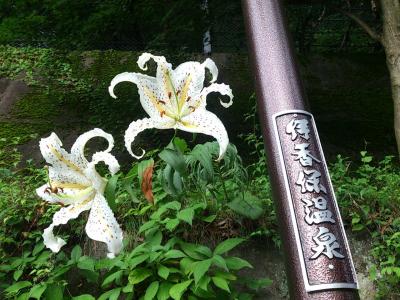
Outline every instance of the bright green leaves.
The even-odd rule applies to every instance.
[[[153,281],[148,287],[144,296],[144,300],[153,300],[155,297],[158,291],[159,287],[159,282],[157,281]]]
[[[162,279],[167,280],[168,277],[170,272],[169,269],[170,268],[164,267],[166,266],[160,264],[158,267],[158,271],[157,273]]]
[[[253,268],[253,266],[247,262],[247,261],[237,257],[227,257],[225,261],[228,268],[228,269],[233,270],[239,270],[246,267],[251,268]]]
[[[232,238],[224,241],[217,246],[214,251],[214,255],[220,255],[225,253],[234,248],[246,240],[242,239],[243,238]]]
[[[229,285],[227,280],[221,277],[213,276],[212,279],[213,283],[219,288],[228,292],[230,292]]]
[[[130,272],[130,273],[128,277],[129,282],[133,285],[137,284],[141,282],[147,278],[152,275],[152,271],[150,269],[144,268],[137,268]]]
[[[185,209],[178,212],[177,217],[179,219],[186,222],[191,225],[193,220],[195,211],[192,207],[189,207]]]
[[[188,280],[181,283],[176,284],[171,287],[169,291],[169,295],[175,300],[180,300],[183,294],[192,282],[194,280]]]
[[[191,267],[192,267],[195,283],[197,285],[199,281],[204,275],[207,271],[208,272],[210,267],[212,263],[212,259],[208,259],[206,260],[193,263]]]

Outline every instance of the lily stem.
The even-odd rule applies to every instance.
[[[222,167],[218,166],[218,172],[220,176],[222,183],[222,185],[224,193],[225,203],[228,201],[228,195],[226,187],[224,178],[223,177],[222,170],[221,172],[221,168]]]

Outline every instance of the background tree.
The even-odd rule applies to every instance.
[[[383,47],[385,51],[387,67],[390,74],[391,82],[391,86],[394,108],[394,128],[398,152],[400,153],[400,0],[379,0],[381,1],[372,0],[371,2],[371,11],[381,19],[381,29],[376,29],[366,23],[363,19],[349,11],[343,10],[343,13],[353,20],[374,40],[380,43]],[[347,6],[351,8],[349,1]]]

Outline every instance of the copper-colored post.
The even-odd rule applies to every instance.
[[[242,0],[249,45],[249,56],[252,62],[260,117],[268,160],[268,164],[282,237],[291,299],[359,299],[356,276],[350,252],[320,143],[314,120],[308,109],[289,40],[280,0]]]

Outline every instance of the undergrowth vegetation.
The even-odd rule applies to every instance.
[[[234,146],[230,145],[222,162],[216,162],[212,159],[218,154],[218,143],[199,144],[191,150],[183,139],[174,138],[165,149],[152,151],[146,159],[134,164],[127,173],[119,173],[110,178],[105,194],[111,207],[116,211],[117,218],[123,226],[125,238],[125,250],[114,259],[94,258],[105,256],[98,242],[99,251],[92,256],[82,252],[87,246],[88,240],[80,240],[85,222],[75,220],[61,229],[59,234],[68,241],[70,248],[55,255],[44,248],[41,238],[43,227],[50,222],[52,214],[59,205],[47,205],[37,199],[33,191],[46,177],[46,171],[29,166],[18,171],[2,168],[0,189],[2,195],[1,208],[3,220],[1,229],[2,257],[3,262],[0,269],[1,285],[3,296],[8,298],[83,299],[116,299],[121,295],[131,299],[250,299],[259,288],[271,284],[269,279],[242,278],[237,282],[237,271],[243,268],[253,268],[247,261],[239,257],[229,256],[229,251],[242,243],[261,227],[276,228],[272,221],[268,225],[266,220],[271,220],[272,204],[268,190],[252,188],[258,183],[252,182]]]
[[[254,126],[254,133],[242,135],[246,152],[230,144],[223,160],[219,163],[212,160],[218,155],[218,146],[216,142],[194,145],[177,136],[167,146],[148,152],[145,158],[113,176],[109,176],[105,196],[124,232],[124,251],[114,259],[106,259],[104,245],[85,238],[84,229],[87,214],[57,229],[57,233],[67,241],[67,245],[57,255],[45,248],[41,236],[59,205],[41,202],[34,190],[47,181],[46,171],[27,161],[22,164],[18,146],[54,129],[54,121],[59,115],[58,105],[77,106],[85,119],[84,127],[99,125],[118,133],[137,112],[139,101],[134,91],[118,87],[119,100],[112,100],[105,94],[111,75],[127,69],[136,71],[134,55],[130,52],[118,57],[113,51],[93,52],[87,58],[84,53],[68,53],[47,49],[0,47],[0,57],[5,63],[0,66],[0,76],[15,79],[22,75],[24,80],[34,91],[19,101],[12,113],[15,118],[30,118],[34,122],[27,124],[15,124],[3,119],[0,124],[0,298],[13,299],[191,299],[251,299],[261,289],[272,285],[269,278],[245,278],[240,270],[253,267],[245,259],[231,255],[234,248],[246,247],[248,239],[268,238],[279,248],[281,243],[277,231],[276,218],[272,200],[263,145],[253,111],[246,117],[246,123]],[[378,297],[384,299],[400,297],[400,167],[396,158],[388,156],[379,161],[363,150],[360,161],[352,161],[339,155],[329,167],[344,222],[356,238],[370,240],[372,244],[370,278],[377,287]],[[248,153],[244,163],[239,153]],[[100,166],[99,173],[108,176]],[[45,123],[37,121],[47,116]]]
[[[125,241],[124,251],[114,259],[104,259],[105,249],[98,243],[90,244],[83,236],[85,217],[74,221],[60,229],[59,234],[68,241],[67,248],[56,255],[43,247],[41,235],[43,228],[50,223],[52,214],[59,207],[40,202],[33,191],[46,177],[46,172],[30,165],[18,170],[2,167],[0,171],[1,215],[0,239],[2,263],[0,269],[2,297],[24,299],[116,299],[121,296],[133,299],[182,299],[251,299],[251,294],[261,287],[270,284],[269,279],[238,279],[237,270],[253,267],[242,258],[229,256],[229,251],[253,236],[265,235],[275,240],[279,247],[279,240],[262,151],[256,135],[248,135],[247,140],[255,151],[253,155],[260,153],[259,161],[245,168],[234,146],[230,145],[224,160],[218,163],[211,159],[218,151],[218,145],[214,143],[199,144],[191,150],[183,139],[174,138],[165,149],[149,152],[145,160],[133,164],[131,169],[124,173],[119,173],[110,178],[105,194],[119,221],[123,226]],[[330,168],[333,181],[345,223],[351,224],[352,230],[363,238],[372,240],[373,265],[370,270],[370,278],[376,283],[380,298],[395,297],[399,294],[400,271],[399,251],[400,243],[400,228],[398,190],[400,176],[399,167],[392,156],[376,162],[367,152],[361,152],[361,163],[354,163],[340,156]]]

